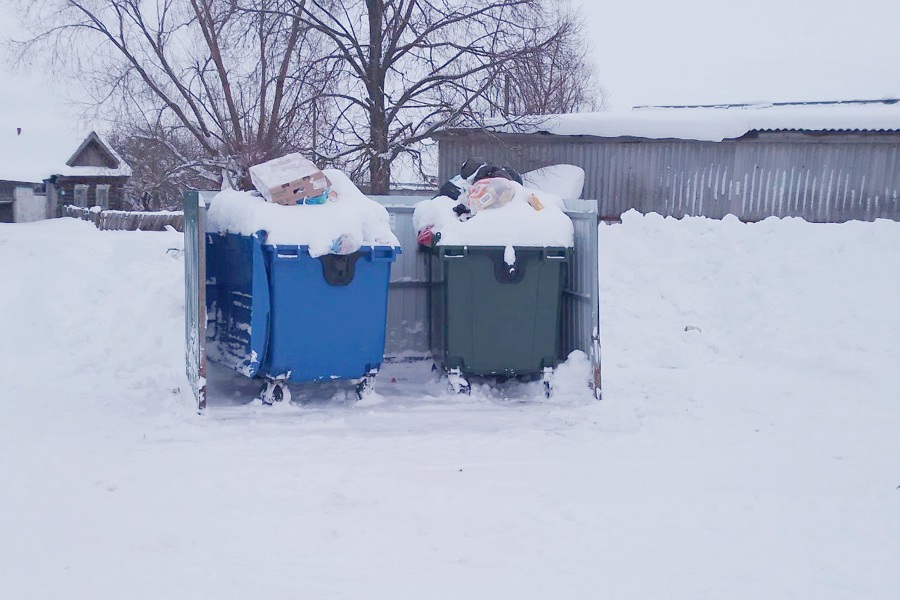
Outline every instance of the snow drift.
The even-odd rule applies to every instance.
[[[425,367],[401,363],[382,373],[379,405],[359,406],[344,389],[299,393],[302,404],[271,409],[244,404],[259,387],[253,382],[221,386],[204,418],[193,413],[183,372],[183,264],[166,253],[182,243],[179,234],[97,231],[88,223],[67,219],[0,227],[0,481],[0,580],[8,598],[58,598],[76,594],[93,598],[510,598],[728,598],[732,600],[807,598],[894,598],[899,585],[900,519],[898,504],[900,313],[900,222],[815,225],[788,218],[752,224],[694,218],[678,221],[628,213],[621,223],[600,226],[604,401],[595,403],[578,380],[586,365],[583,355],[571,358],[552,401],[543,401],[539,385],[479,386],[470,398],[450,395]]]

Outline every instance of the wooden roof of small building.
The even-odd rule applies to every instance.
[[[66,162],[65,166],[58,170],[54,175],[69,177],[121,177],[126,178],[131,176],[132,172],[131,168],[117,152],[100,136],[93,130],[82,142],[72,155]]]

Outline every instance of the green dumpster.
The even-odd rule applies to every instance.
[[[550,392],[550,377],[560,358],[560,333],[563,284],[572,249],[561,247],[542,248],[514,247],[514,257],[503,247],[479,246],[438,246],[431,247],[429,275],[431,338],[432,352],[440,366],[448,373],[451,387],[458,392],[469,392],[468,376],[499,377],[543,376],[547,396]]]

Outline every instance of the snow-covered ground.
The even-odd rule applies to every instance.
[[[750,224],[693,219],[677,221],[627,214],[622,224],[601,227],[604,401],[595,403],[578,382],[585,365],[574,357],[553,401],[543,401],[539,385],[476,390],[471,398],[452,397],[415,364],[390,367],[380,378],[380,401],[356,405],[345,390],[301,390],[302,407],[243,405],[257,386],[216,368],[211,370],[212,407],[202,418],[192,411],[183,372],[183,263],[165,250],[182,245],[179,234],[100,232],[87,223],[68,219],[0,227],[0,597],[13,599],[306,598],[767,598],[896,598],[900,589],[900,308],[900,223],[812,225],[794,219]]]

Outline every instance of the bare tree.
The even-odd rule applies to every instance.
[[[556,6],[554,22],[558,24],[558,34],[547,41],[541,52],[523,53],[514,57],[501,68],[489,73],[491,83],[484,96],[490,115],[503,117],[516,116],[557,114],[598,110],[604,107],[603,91],[597,80],[595,66],[589,57],[588,50],[583,38],[580,16],[577,12],[572,12],[567,5]]]
[[[496,87],[497,75],[517,65],[538,64],[541,53],[571,51],[576,45],[577,31],[569,20],[558,20],[557,0],[341,0],[295,0],[293,14],[301,14],[306,22],[330,41],[332,50],[328,57],[342,74],[341,91],[324,92],[321,97],[332,104],[335,116],[325,137],[331,140],[337,151],[321,157],[334,161],[355,161],[357,174],[366,169],[372,193],[388,193],[392,164],[402,153],[416,155],[418,143],[443,129],[456,126],[482,126],[496,105],[489,92]],[[586,96],[587,88],[560,92],[564,96]],[[542,81],[544,88],[555,86],[556,76]],[[529,76],[546,77],[544,73],[534,71]]]
[[[147,211],[162,210],[181,210],[183,193],[186,189],[213,189],[220,184],[217,174],[209,173],[205,176],[200,174],[207,171],[201,167],[206,162],[203,150],[194,138],[177,129],[168,128],[159,123],[149,127],[132,124],[123,124],[107,137],[108,141],[131,167],[133,173],[126,187],[127,198],[134,209]]]
[[[588,78],[562,76],[566,60],[577,55],[580,37],[571,19],[560,18],[562,0],[313,0],[40,0],[22,5],[32,26],[32,36],[18,45],[22,57],[39,51],[83,84],[95,113],[114,122],[118,131],[136,132],[156,149],[166,148],[170,183],[188,178],[182,168],[189,167],[195,175],[212,181],[226,173],[248,185],[247,167],[289,151],[303,151],[321,163],[343,167],[357,180],[368,179],[373,193],[388,192],[392,164],[401,154],[418,161],[419,143],[444,128],[483,125],[490,116],[514,120],[513,113],[580,105],[589,93]],[[539,109],[511,97],[540,98]],[[504,82],[503,94],[497,96],[497,82]]]
[[[311,105],[334,78],[325,71],[329,63],[317,59],[318,41],[301,18],[306,0],[245,0],[241,2],[216,0],[42,0],[25,6],[34,35],[18,45],[22,57],[39,50],[85,85],[91,103],[100,115],[154,135],[154,144],[170,145],[172,140],[190,138],[201,156],[182,157],[200,176],[218,178],[223,172],[245,178],[247,167],[290,150],[300,150],[312,127],[307,115]],[[176,157],[182,150],[173,144],[169,152]]]

